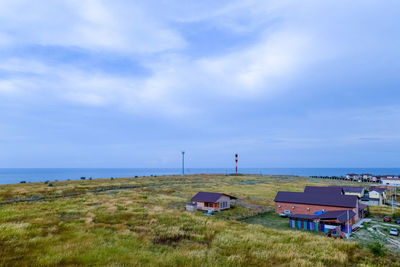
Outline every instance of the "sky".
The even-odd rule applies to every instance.
[[[172,168],[180,166],[181,151],[185,150],[186,168],[222,168],[234,166],[234,154],[238,153],[240,167],[400,167],[400,2],[396,0],[379,1],[365,0],[289,1],[285,0],[267,1],[236,0],[168,1],[77,0],[57,1],[0,0],[0,168],[46,168],[71,167],[106,168],[133,167]]]

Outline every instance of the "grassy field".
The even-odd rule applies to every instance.
[[[400,266],[399,256],[389,252],[383,257],[378,257],[357,243],[333,239],[310,233],[289,229],[283,224],[288,223],[270,212],[276,192],[280,190],[302,191],[305,185],[328,185],[339,181],[280,176],[250,176],[192,175],[184,177],[172,176],[52,182],[52,186],[42,183],[0,186],[0,266],[81,266],[85,265],[134,266],[267,266],[275,265],[300,266],[336,266],[340,265],[355,266]],[[199,212],[188,212],[184,210],[185,204],[198,191],[225,192],[241,199],[233,209],[208,217]]]

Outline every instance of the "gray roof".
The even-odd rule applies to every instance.
[[[298,214],[293,214],[289,216],[290,218],[297,219],[316,220],[316,219],[323,220],[338,220],[339,222],[343,223],[347,221],[347,217],[348,215],[349,219],[355,216],[356,215],[353,211],[349,210],[347,215],[347,210],[338,210],[336,211],[329,211],[325,213],[318,215]]]
[[[313,193],[293,192],[279,191],[276,196],[274,200],[276,202],[294,203],[303,204],[317,205],[326,206],[341,207],[356,208],[357,206],[358,200],[357,196],[347,195],[328,194],[320,193]]]
[[[340,187],[332,186],[328,187],[312,186],[306,186],[304,190],[304,193],[310,193],[315,194],[313,193],[320,194],[332,194],[339,195],[343,194],[342,188]]]
[[[199,192],[190,200],[194,201],[207,202],[216,202],[220,197],[224,195],[230,197],[231,199],[235,199],[237,198],[223,193],[203,192]]]
[[[350,186],[329,186],[332,187],[336,187],[341,188],[346,194],[346,192],[349,193],[362,193],[364,189],[364,187]]]
[[[386,189],[382,188],[370,188],[370,191],[375,191],[379,193],[386,192]]]
[[[342,188],[344,192],[353,193],[362,193],[364,189],[364,187],[347,186],[343,186]]]

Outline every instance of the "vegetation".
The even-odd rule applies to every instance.
[[[386,250],[382,244],[378,242],[374,242],[374,243],[368,245],[368,247],[374,255],[375,255],[380,257],[385,255],[386,254]]]
[[[272,210],[274,197],[278,190],[302,191],[305,185],[322,185],[341,181],[310,179],[286,176],[241,176],[209,175],[192,175],[184,177],[176,176],[146,177],[142,178],[104,179],[53,182],[52,188],[43,183],[32,183],[0,186],[0,266],[44,266],[123,265],[146,266],[249,266],[293,265],[303,266],[372,265],[391,266],[400,264],[397,256],[387,252],[387,257],[376,257],[369,249],[360,247],[358,243],[332,239],[306,232],[284,228],[285,220],[268,211]],[[198,191],[208,191],[223,192],[237,196],[240,200],[233,209],[208,217],[199,212],[184,212],[185,203]],[[258,216],[259,224],[252,216]]]

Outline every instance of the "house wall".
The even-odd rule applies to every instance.
[[[217,201],[217,203],[219,203],[220,210],[222,210],[229,209],[230,207],[230,201],[231,201],[230,197],[226,196],[225,197],[224,195],[220,197]],[[226,207],[222,207],[222,203],[225,202],[227,203],[227,206]]]
[[[364,195],[364,191],[361,193],[349,192],[345,192],[345,195],[354,195],[360,198]]]
[[[275,202],[275,209],[276,213],[283,213],[285,209],[286,210],[290,210],[292,214],[309,214],[311,215],[318,211],[322,211],[324,209],[325,211],[346,210],[351,210],[356,214],[355,217],[355,221],[359,221],[358,210],[358,204],[356,208],[335,207],[329,206],[315,205],[303,204],[293,203]]]
[[[198,211],[199,210],[204,210],[209,211],[207,210],[218,211],[228,209],[231,207],[231,201],[230,197],[223,195],[215,202],[213,207],[206,207],[205,202],[196,202]],[[226,207],[222,207],[222,202],[227,202],[227,206]]]
[[[378,199],[382,198],[381,197],[381,194],[379,192],[371,191],[369,193],[369,198]]]

